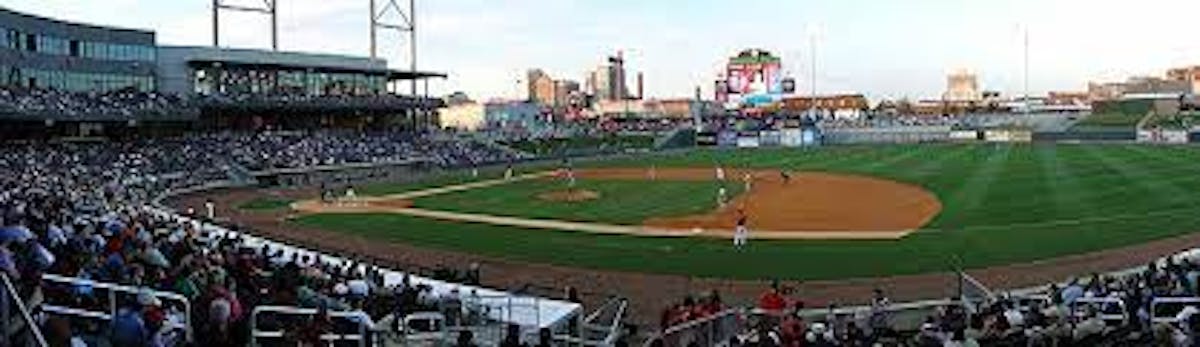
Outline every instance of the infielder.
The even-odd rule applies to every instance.
[[[744,173],[743,177],[745,192],[747,192],[751,191],[752,185],[752,177],[750,173]]]
[[[353,187],[354,186],[347,186],[345,193],[344,200],[347,202],[351,204],[355,203],[357,198],[356,193]]]
[[[211,220],[215,220],[215,206],[214,202],[210,199],[208,199],[204,204],[206,212],[206,215],[207,219]]]
[[[789,183],[790,181],[790,174],[785,170],[780,170],[780,175],[782,180],[785,185]]]
[[[720,181],[724,181],[725,179],[725,172],[721,166],[717,166],[715,169],[716,180]]]
[[[747,216],[743,210],[739,209],[737,215],[737,219],[734,232],[733,243],[736,249],[740,250],[747,244],[749,233],[747,226]]]
[[[727,192],[725,187],[723,186],[722,186],[718,188],[717,193],[717,199],[718,207],[721,209],[725,208],[725,206],[727,198]]]
[[[511,180],[513,177],[514,171],[513,173],[513,168],[511,164],[510,164],[506,166],[506,168],[504,178],[506,180]]]

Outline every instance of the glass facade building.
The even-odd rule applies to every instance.
[[[0,8],[0,86],[45,89],[76,92],[133,89],[144,91],[156,90],[155,66],[156,56],[155,34],[150,31],[123,29],[73,23],[29,15]]]
[[[395,73],[388,69],[385,60],[359,57],[293,52],[281,52],[223,48],[175,46],[160,46],[157,54],[159,86],[160,91],[185,95],[262,95],[318,97],[323,96],[365,96],[386,94],[389,77]]]
[[[199,94],[263,94],[286,95],[326,96],[341,95],[375,95],[384,93],[387,80],[383,73],[349,72],[333,72],[304,69],[290,69],[275,67],[245,66],[234,66],[224,64],[220,66],[199,67],[192,69],[193,87],[192,92]]]

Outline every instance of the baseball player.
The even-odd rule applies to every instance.
[[[723,186],[722,186],[718,188],[717,193],[717,200],[718,206],[721,210],[722,209],[724,208],[727,200],[727,192],[725,187]]]
[[[506,180],[511,180],[513,177],[514,172],[513,168],[511,164],[507,164],[504,176],[505,181]]]
[[[573,189],[576,185],[576,176],[573,169],[574,168],[568,167],[566,169],[566,174],[568,181],[568,187]]]
[[[746,192],[750,191],[752,187],[752,177],[750,173],[745,173],[743,176],[744,188]]]
[[[215,206],[214,202],[210,199],[208,199],[204,204],[206,212],[206,217],[210,220],[214,220],[215,216]]]
[[[656,165],[651,165],[649,169],[648,174],[650,180],[656,180],[657,176],[656,167]]]
[[[734,233],[733,243],[736,249],[741,250],[747,243],[749,232],[747,226],[747,216],[743,210],[739,209],[737,214],[737,218]]]
[[[474,179],[478,179],[479,175],[479,171],[477,166],[472,166],[471,173],[472,178]]]
[[[785,170],[780,170],[780,174],[781,178],[782,179],[784,184],[786,184],[790,182],[790,174]]]
[[[715,169],[716,180],[720,181],[724,181],[725,179],[725,173],[724,169],[720,166],[717,166]]]
[[[354,186],[348,186],[346,187],[344,200],[349,203],[353,204],[355,203],[357,198],[356,193],[353,187]]]

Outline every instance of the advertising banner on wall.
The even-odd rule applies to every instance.
[[[820,133],[818,129],[812,128],[805,128],[802,133],[802,139],[801,144],[805,146],[811,146],[820,144]]]
[[[960,130],[956,131],[952,131],[949,136],[950,139],[954,141],[975,141],[979,139],[979,135],[977,131],[971,130]]]
[[[803,145],[803,130],[796,128],[785,128],[780,131],[780,145],[787,147],[798,147]]]
[[[989,142],[1032,142],[1032,132],[1027,130],[986,130],[984,133],[985,140]]]
[[[716,132],[709,132],[698,132],[696,136],[696,146],[716,146],[718,143],[718,136]]]
[[[1188,131],[1182,130],[1147,129],[1146,129],[1138,130],[1137,141],[1144,143],[1175,144],[1184,144],[1189,142]]]
[[[759,135],[760,146],[781,146],[781,131],[770,130],[768,131],[761,131]]]
[[[759,137],[755,136],[741,136],[743,137],[738,137],[737,142],[737,147],[742,148],[756,148],[761,146]]]
[[[723,147],[732,147],[737,146],[738,142],[738,136],[737,132],[731,131],[722,131],[718,133],[717,141],[717,145]]]

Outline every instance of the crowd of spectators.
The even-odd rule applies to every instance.
[[[303,92],[283,93],[210,93],[187,98],[174,94],[140,90],[129,88],[103,92],[97,91],[73,92],[53,89],[0,86],[0,116],[16,118],[67,120],[103,120],[112,121],[178,119],[195,118],[202,107],[238,108],[255,107],[320,109],[394,110],[433,109],[444,105],[441,99],[381,93],[315,95]]]
[[[775,286],[761,295],[754,307],[738,313],[733,334],[726,343],[731,346],[918,346],[926,347],[997,346],[1163,346],[1180,347],[1200,345],[1200,278],[1200,263],[1190,259],[1166,258],[1124,275],[1106,275],[1094,274],[1087,279],[1071,279],[1061,284],[1051,284],[1031,293],[1007,294],[973,299],[957,298],[939,306],[924,307],[928,315],[905,326],[897,326],[893,316],[898,314],[882,291],[878,289],[868,307],[855,310],[841,310],[832,305],[826,310],[806,310],[804,302],[795,298],[785,289]],[[682,304],[669,305],[664,311],[662,326],[664,330],[711,318],[713,311],[689,298]],[[663,338],[670,341],[697,339],[694,332],[684,331]],[[704,334],[715,330],[705,325]]]
[[[48,89],[9,87],[0,87],[0,115],[11,115],[39,119],[45,118],[71,120],[114,119],[120,120],[153,119],[186,116],[189,112],[188,103],[174,95],[140,91],[133,89],[125,89],[106,92],[70,92]]]
[[[284,253],[281,248],[255,246],[236,234],[222,234],[200,227],[198,223],[145,208],[162,192],[229,178],[232,164],[250,168],[289,167],[383,161],[421,157],[433,159],[437,165],[458,166],[508,160],[501,150],[440,136],[393,133],[369,135],[330,132],[299,134],[223,134],[101,143],[19,143],[0,145],[0,270],[16,282],[22,298],[43,297],[40,302],[71,307],[91,307],[103,312],[113,302],[90,285],[50,285],[42,280],[42,274],[54,274],[177,293],[191,301],[191,324],[197,346],[245,346],[249,312],[254,306],[268,304],[363,312],[360,319],[371,325],[408,312],[441,310],[453,324],[478,319],[482,311],[474,293],[434,293],[429,286],[404,282],[385,288],[377,267],[363,262],[336,262],[314,254]],[[89,342],[88,338],[105,337],[118,346],[178,346],[184,337],[182,306],[146,293],[121,301],[110,325],[52,315],[44,316],[44,330],[56,343]],[[259,324],[289,328],[288,339],[310,341],[340,325],[319,314],[320,319],[303,322],[264,321]],[[477,268],[454,280],[478,284]]]
[[[504,162],[516,159],[512,154],[482,142],[452,137],[406,132],[391,132],[369,133],[341,131],[321,131],[317,132],[282,132],[249,134],[233,133],[222,133],[191,137],[186,141],[191,145],[212,152],[225,154],[235,163],[253,171],[362,163],[402,162],[408,160],[427,160],[444,167],[456,167]]]
[[[317,95],[302,91],[279,91],[252,93],[209,93],[196,96],[197,104],[216,106],[228,106],[243,107],[248,106],[287,107],[352,107],[358,109],[403,109],[416,108],[431,109],[440,107],[444,104],[441,99],[424,97],[418,97],[385,93],[329,93]]]

